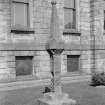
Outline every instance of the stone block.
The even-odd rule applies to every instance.
[[[50,72],[36,72],[36,75],[38,79],[49,78],[51,78],[52,77]]]
[[[0,63],[0,69],[8,68],[8,63],[6,62],[2,63]]]
[[[15,68],[15,62],[8,62],[8,68]]]
[[[50,61],[41,61],[40,63],[40,67],[44,68],[45,67],[50,67]]]
[[[8,74],[4,73],[0,73],[0,80],[8,80],[9,78]]]
[[[15,56],[9,56],[5,57],[6,61],[9,62],[15,62]]]
[[[2,62],[6,62],[7,58],[4,56],[0,56],[0,64]]]
[[[9,74],[9,72],[8,68],[0,68],[0,74]]]
[[[16,75],[16,71],[15,68],[8,68],[9,74],[11,74]]]

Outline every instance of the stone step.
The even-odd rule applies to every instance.
[[[36,80],[24,81],[20,81],[8,83],[0,83],[0,91],[11,90],[23,88],[33,87],[37,86],[41,86],[50,85],[51,81],[50,79],[43,79],[41,80]],[[80,76],[79,74],[78,76],[64,77],[63,76],[61,80],[62,84],[66,83],[70,83],[82,81],[90,81],[91,77],[90,75],[82,75]]]

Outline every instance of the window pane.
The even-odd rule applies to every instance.
[[[104,31],[105,29],[105,9],[104,11]]]
[[[14,23],[13,21],[14,25],[19,26],[27,26],[28,22],[27,24],[28,18],[27,19],[28,16],[27,11],[28,13],[27,8],[28,10],[27,4],[21,3],[13,3],[13,9],[14,11],[13,15]]]
[[[17,57],[16,58],[16,76],[30,75],[32,74],[32,57],[30,56],[19,56]]]
[[[64,14],[65,28],[68,29],[74,29],[75,27],[75,11],[71,9],[66,9],[64,10]]]
[[[75,6],[75,0],[64,0],[64,3],[65,7],[72,8],[76,7]]]

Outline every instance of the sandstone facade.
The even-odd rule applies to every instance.
[[[29,78],[36,79],[51,78],[51,65],[50,63],[51,61],[49,53],[46,50],[46,45],[49,39],[50,34],[50,30],[51,8],[51,0],[29,0],[30,8],[30,18],[31,28],[33,28],[34,32],[35,33],[24,34],[18,33],[20,34],[12,33],[11,31],[12,27],[11,26],[11,0],[0,0],[0,80],[1,82],[8,81],[16,81],[20,78],[16,76],[16,56],[33,56],[33,68],[32,75],[28,77],[22,76],[24,77],[19,79],[31,79]],[[104,27],[103,29],[104,21],[104,12],[105,4],[103,0],[76,0],[76,31],[69,32],[69,31],[64,30],[64,0],[57,0],[57,7],[59,19],[60,30],[61,36],[65,44],[65,48],[62,54],[62,67],[61,74],[64,75],[68,74],[67,71],[67,55],[79,55],[79,73],[91,74],[93,70],[100,71],[104,70],[105,56],[105,44]],[[94,48],[94,44],[95,42],[95,46]],[[95,47],[95,51],[93,51],[94,49]],[[94,39],[95,36],[95,41]],[[95,69],[94,67],[95,64]]]

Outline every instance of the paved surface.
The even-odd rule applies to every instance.
[[[79,83],[74,83],[64,84],[62,85],[63,89],[63,92],[65,92],[69,94],[70,98],[76,99],[80,105],[105,105],[105,88],[98,88],[90,86],[88,82],[77,82]],[[37,105],[37,101],[36,103],[37,98],[41,97],[43,94],[44,86],[42,87],[38,87],[40,86],[36,87],[25,88],[13,90],[4,91],[0,91],[0,105]]]
[[[35,87],[37,86],[50,85],[51,81],[50,79],[45,79],[41,80],[34,80],[24,81],[20,81],[8,83],[0,83],[0,91],[13,90],[24,88]],[[90,81],[91,76],[89,75],[80,75],[76,76],[75,77],[73,76],[63,77],[61,80],[62,83],[67,83],[65,84],[72,83],[80,81]]]
[[[50,84],[50,80],[48,79],[44,80],[43,82],[43,80],[35,81],[36,80],[30,81],[21,81],[10,83],[3,84],[5,83],[0,84],[0,105],[35,105],[37,104],[36,101],[37,98],[42,96],[43,94],[43,92],[45,85],[49,85]],[[73,84],[77,84],[78,80],[77,78],[78,78],[77,76],[76,78],[70,77],[66,77],[62,79],[62,81],[64,84],[72,84],[72,82],[76,82]],[[88,75],[85,80],[84,78],[83,80],[83,77],[79,77],[79,80],[80,81],[88,81],[89,79]],[[65,90],[68,86],[70,89],[71,85],[68,85],[66,88],[66,85],[65,85],[63,90]]]

